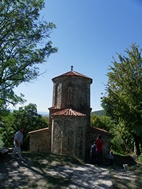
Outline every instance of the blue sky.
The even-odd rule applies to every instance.
[[[50,56],[43,65],[40,66],[40,71],[42,72],[46,71],[43,75],[39,77],[33,82],[26,84],[22,84],[14,90],[17,94],[21,93],[24,94],[27,101],[24,105],[31,103],[36,104],[39,112],[48,112],[48,108],[52,106],[52,97],[53,87],[52,78],[67,72],[70,71],[71,65],[75,66],[73,70],[92,78],[93,82],[91,86],[91,105],[92,111],[102,110],[100,96],[105,92],[105,84],[107,84],[107,75],[109,67],[112,64],[113,56],[117,59],[116,52],[125,55],[124,51],[126,48],[130,48],[131,43],[135,43],[142,48],[142,5],[141,0],[70,0],[45,0],[45,8],[42,10],[41,15],[47,22],[52,22],[56,25],[56,29],[54,29],[50,36],[50,40],[53,42],[53,46],[58,47],[58,52]]]

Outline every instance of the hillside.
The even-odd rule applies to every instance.
[[[104,115],[104,110],[99,110],[97,111],[93,111],[92,114],[95,114],[100,116],[104,116],[105,114]]]

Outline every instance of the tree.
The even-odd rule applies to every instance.
[[[20,101],[23,102],[23,95],[17,96],[14,92],[14,87],[16,87],[23,82],[28,82],[36,78],[40,75],[39,71],[38,64],[41,64],[45,62],[45,58],[51,54],[57,51],[57,49],[52,47],[52,43],[49,39],[50,33],[55,26],[53,23],[47,23],[46,21],[40,20],[40,12],[44,6],[44,0],[1,0],[0,7],[0,68],[0,110],[2,111],[8,103],[16,104]]]
[[[9,147],[14,145],[10,142],[14,140],[13,139],[14,134],[21,128],[25,128],[24,139],[24,143],[23,147],[26,151],[29,147],[29,136],[28,132],[39,129],[43,128],[48,127],[48,119],[43,118],[40,114],[37,113],[37,108],[35,104],[30,104],[24,107],[21,107],[17,110],[15,110],[8,115],[2,118],[5,125],[4,129],[3,127],[2,137],[4,145],[4,146]]]
[[[109,132],[114,126],[114,125],[111,119],[109,119],[111,118],[107,116],[103,116],[97,115],[93,113],[91,115],[91,126],[94,127],[100,128],[105,130]]]
[[[110,66],[110,73],[109,71],[107,75],[108,77],[108,82],[106,86],[106,89],[107,95],[102,97],[102,105],[105,111],[108,116],[111,116],[112,120],[114,120],[116,124],[121,124],[133,137],[136,145],[137,151],[137,155],[141,154],[140,153],[140,144],[142,144],[142,94],[142,58],[141,54],[142,50],[137,46],[133,43],[130,50],[126,48],[125,52],[127,56],[123,56],[117,53],[119,61],[117,62],[114,58],[113,61],[113,66]]]

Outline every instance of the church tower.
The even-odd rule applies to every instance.
[[[30,152],[46,152],[77,157],[86,161],[90,156],[90,146],[91,142],[95,140],[100,133],[103,137],[104,144],[103,149],[103,157],[107,157],[108,155],[109,144],[110,136],[108,132],[102,129],[97,128],[93,127],[90,127],[90,115],[91,111],[90,104],[90,86],[92,82],[92,79],[88,77],[73,70],[73,66],[71,66],[71,70],[68,72],[58,76],[52,79],[53,83],[53,92],[52,107],[49,108],[49,127],[29,132],[30,136]]]
[[[52,106],[49,110],[50,121],[50,125],[49,127],[51,131],[51,152],[59,154],[74,156],[85,159],[86,153],[86,147],[88,144],[90,129],[90,114],[91,110],[90,105],[90,86],[92,82],[92,79],[88,77],[73,70],[73,66],[71,66],[71,71],[56,77],[52,79],[53,83],[53,93]]]

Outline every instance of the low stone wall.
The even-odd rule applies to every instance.
[[[110,134],[106,131],[102,129],[91,127],[90,130],[90,142],[91,142],[95,141],[99,134],[102,136],[102,140],[104,143],[103,149],[103,153],[106,157],[109,153],[109,148]]]
[[[43,128],[45,129],[41,129],[29,132],[30,138],[30,152],[51,152],[51,140],[50,135],[51,137],[50,129],[48,128]]]

